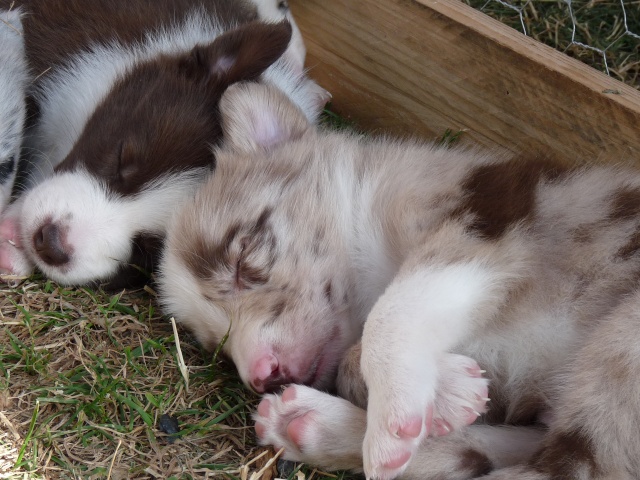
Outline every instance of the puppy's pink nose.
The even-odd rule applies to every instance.
[[[278,368],[278,362],[277,358],[273,355],[270,354],[259,359],[254,363],[253,367],[252,376],[254,380],[263,381],[269,378],[273,373],[277,372]]]
[[[69,262],[70,258],[69,254],[65,251],[64,244],[63,233],[57,224],[50,222],[46,222],[34,233],[33,238],[34,247],[37,253],[44,262],[53,266],[60,266]]]
[[[251,385],[257,392],[262,393],[272,391],[282,385],[292,383],[292,379],[281,369],[277,358],[273,354],[268,354],[254,361],[250,371],[251,379]]]

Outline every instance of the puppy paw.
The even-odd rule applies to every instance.
[[[305,386],[291,385],[278,395],[265,395],[260,403],[254,416],[256,433],[261,444],[272,445],[277,449],[284,448],[283,459],[308,463],[330,469],[361,469],[362,465],[361,448],[366,426],[366,413],[345,400]]]
[[[363,466],[367,478],[385,480],[395,478],[403,472],[424,437],[428,432],[432,419],[432,406],[427,406],[424,415],[416,414],[409,414],[405,416],[388,414],[381,417],[381,421],[371,422],[372,415],[368,414],[367,428],[363,445]]]
[[[33,265],[29,260],[22,247],[18,233],[18,226],[16,220],[11,217],[6,217],[0,220],[0,274],[8,275],[23,276],[29,275],[33,269]]]
[[[473,423],[485,409],[488,392],[488,381],[482,377],[482,371],[474,360],[460,355],[446,354],[430,369],[428,365],[416,363],[412,370],[405,367],[402,372],[370,386],[367,419],[367,428],[363,448],[364,469],[367,477],[384,480],[395,478],[403,472],[422,441],[428,435],[438,436],[447,434],[466,425]]]
[[[386,369],[396,373],[384,376],[368,374],[368,388],[367,427],[363,447],[363,465],[367,478],[386,480],[396,477],[402,473],[425,436],[429,435],[433,420],[433,409],[436,392],[437,370],[434,365],[421,369],[415,364],[406,363],[403,368]],[[372,367],[368,372],[376,370]]]
[[[465,356],[453,354],[445,354],[439,362],[440,371],[437,389],[437,393],[434,403],[431,434],[435,436],[445,435],[452,431],[473,423],[482,413],[486,412],[486,405],[489,400],[488,395],[488,380],[482,376],[482,371],[475,360]]]

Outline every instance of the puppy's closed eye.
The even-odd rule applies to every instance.
[[[235,262],[235,289],[240,290],[247,290],[264,284],[268,282],[271,268],[275,260],[275,240],[271,232],[263,231],[260,235],[246,236],[241,239],[239,245],[239,253]]]

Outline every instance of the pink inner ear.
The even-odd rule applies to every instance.
[[[225,56],[227,55],[219,57],[212,67],[211,71],[213,75],[219,76],[223,74],[228,72],[233,66],[236,60],[234,56]]]
[[[253,126],[253,138],[256,144],[264,148],[268,148],[286,140],[286,135],[276,117],[269,112],[260,112],[254,117]]]

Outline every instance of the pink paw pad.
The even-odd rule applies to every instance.
[[[423,419],[420,417],[414,417],[406,423],[402,425],[394,425],[391,429],[391,433],[395,436],[399,438],[415,438],[419,437],[422,431]]]
[[[266,431],[266,427],[261,423],[258,421],[256,421],[254,429],[259,440],[260,439],[261,440],[265,438]]]
[[[269,418],[271,409],[271,403],[269,399],[265,398],[259,403],[257,410],[258,416],[266,420]],[[266,432],[266,428],[263,423],[261,423],[258,417],[255,424],[255,431],[257,436],[260,440],[264,439]]]
[[[286,428],[286,431],[289,438],[295,445],[300,451],[303,444],[303,435],[306,428],[310,420],[310,415],[311,414],[307,413],[290,421]]]
[[[295,400],[296,396],[296,390],[294,386],[290,386],[285,389],[282,394],[281,397],[284,402],[287,402]]]
[[[264,398],[260,403],[257,410],[259,415],[266,418],[269,417],[271,407],[271,403],[268,399]]]

